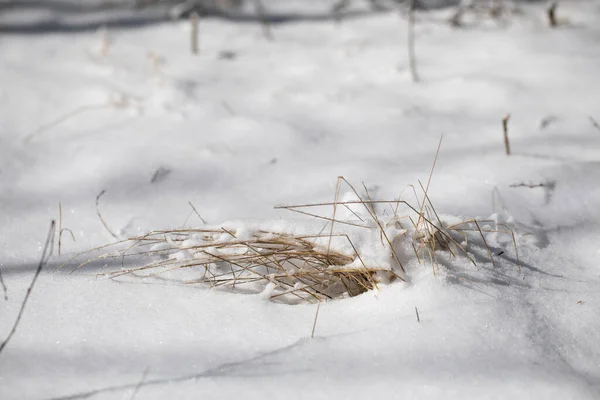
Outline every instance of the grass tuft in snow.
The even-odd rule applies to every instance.
[[[186,268],[200,269],[202,276],[184,283],[206,283],[215,288],[228,288],[243,292],[262,292],[266,297],[292,303],[299,301],[318,302],[347,295],[354,296],[377,287],[376,274],[380,272],[394,273],[387,268],[368,267],[354,263],[360,257],[358,253],[348,254],[325,248],[321,239],[331,239],[330,235],[295,235],[282,232],[259,230],[249,230],[240,226],[239,230],[222,228],[212,229],[191,229],[154,232],[122,242],[131,244],[126,248],[100,258],[116,259],[120,257],[138,258],[148,256],[160,259],[138,267],[122,269],[106,273],[112,278],[151,271],[151,276]],[[346,235],[334,235],[334,237],[343,237]]]
[[[256,293],[267,299],[290,304],[305,302],[313,303],[358,295],[397,280],[408,282],[407,266],[416,260],[421,265],[430,264],[435,272],[440,268],[438,253],[445,253],[454,259],[461,254],[477,265],[471,251],[485,253],[491,264],[495,265],[491,247],[485,235],[502,233],[511,236],[518,264],[518,255],[515,236],[509,227],[493,220],[479,221],[475,219],[444,221],[435,210],[427,194],[430,182],[425,187],[420,184],[423,195],[420,199],[415,189],[417,207],[404,200],[373,200],[366,186],[362,195],[343,177],[339,177],[334,202],[278,206],[277,208],[309,216],[315,221],[327,221],[320,229],[304,228],[294,221],[280,221],[275,225],[255,224],[239,222],[195,229],[179,229],[155,231],[92,250],[105,251],[116,245],[119,249],[82,263],[78,268],[98,259],[107,259],[109,267],[114,261],[127,259],[139,265],[131,267],[123,267],[103,273],[111,278],[133,275],[139,277],[152,277],[187,270],[195,275],[177,279],[187,284],[203,283],[212,287],[243,293]],[[341,195],[345,184],[350,190]]]

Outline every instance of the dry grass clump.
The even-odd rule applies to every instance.
[[[428,192],[435,164],[435,160],[426,187],[420,183],[421,197],[413,187],[416,200],[415,205],[403,200],[373,200],[366,186],[362,195],[344,177],[339,177],[333,202],[281,206],[275,207],[327,222],[318,233],[291,233],[293,225],[280,229],[259,227],[241,223],[220,227],[155,231],[92,250],[102,252],[116,245],[121,249],[82,263],[79,267],[100,259],[109,259],[108,266],[117,260],[132,259],[141,267],[122,268],[104,273],[113,278],[128,275],[156,276],[181,270],[194,271],[194,279],[185,279],[185,283],[203,283],[215,288],[227,288],[238,292],[261,293],[270,299],[287,303],[315,302],[357,295],[377,288],[379,283],[396,280],[409,281],[405,265],[413,260],[432,266],[434,273],[439,269],[438,253],[443,252],[453,257],[464,256],[477,265],[472,254],[486,252],[490,262],[495,265],[492,250],[484,234],[506,232],[511,235],[518,265],[518,256],[515,237],[510,227],[494,221],[481,221],[470,219],[451,224],[442,221],[429,199]],[[341,198],[343,184],[349,188],[347,195]]]
[[[387,268],[366,267],[357,252],[347,254],[325,247],[322,243],[331,239],[331,235],[298,235],[262,230],[243,232],[240,238],[237,231],[221,229],[189,229],[157,231],[119,243],[131,243],[128,247],[110,254],[105,254],[98,258],[115,260],[126,257],[138,259],[149,255],[160,259],[134,268],[125,268],[105,273],[113,278],[130,274],[139,274],[148,271],[150,276],[181,269],[190,268],[200,271],[197,279],[189,280],[184,283],[205,283],[213,287],[226,287],[243,292],[262,292],[270,298],[292,303],[300,301],[317,302],[346,296],[354,296],[376,288],[381,273],[387,274],[393,279],[395,273]],[[347,235],[333,235],[333,237],[350,241]],[[93,260],[79,265],[82,267]]]
[[[260,228],[241,223],[222,227],[155,231],[94,250],[104,250],[116,245],[120,249],[81,264],[79,268],[98,259],[110,260],[107,265],[129,258],[141,266],[128,268],[123,267],[104,273],[112,278],[128,275],[151,277],[182,270],[193,271],[193,278],[188,277],[182,281],[188,284],[204,283],[212,287],[247,293],[261,293],[267,298],[286,303],[317,302],[357,295],[377,288],[379,283],[397,280],[408,281],[405,264],[415,259],[421,264],[430,264],[435,274],[439,267],[438,252],[448,253],[451,257],[464,256],[477,265],[469,251],[486,251],[490,261],[494,265],[492,252],[485,238],[486,233],[503,231],[512,234],[509,227],[490,221],[465,220],[455,224],[449,224],[442,221],[431,204],[425,188],[421,185],[423,195],[414,206],[403,200],[372,200],[367,188],[363,196],[342,177],[339,177],[334,202],[285,206],[276,207],[328,222],[318,234],[297,234],[281,230]],[[339,193],[344,182],[351,189],[352,199],[341,200]],[[412,249],[414,257],[399,254],[402,247]],[[352,219],[340,217],[341,209],[350,211]],[[384,257],[367,256],[361,252],[373,253],[373,249]],[[362,238],[362,247],[358,247],[352,242]],[[319,210],[332,210],[330,216]],[[512,235],[516,253],[516,240]],[[382,213],[381,206],[388,208]]]

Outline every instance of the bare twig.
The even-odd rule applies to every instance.
[[[62,235],[62,205],[60,201],[59,203],[59,228],[58,247],[58,254],[60,257],[61,253],[61,247],[62,239],[61,241]]]
[[[409,0],[408,11],[408,32],[407,36],[408,44],[408,49],[409,67],[411,75],[413,82],[419,82],[419,77],[417,71],[416,63],[415,46],[415,36],[414,29],[415,21],[414,14],[415,4],[415,0]]]
[[[134,392],[133,390],[131,397],[130,395],[130,400],[134,400],[138,392],[144,383],[146,379],[150,369],[148,366],[144,371],[140,380],[136,386],[135,385]]]
[[[24,142],[28,142],[35,137],[67,120],[85,112],[90,110],[99,109],[109,108],[112,106],[108,104],[99,104],[95,105],[87,105],[79,107],[52,121],[40,127],[33,132],[29,134],[24,138]]]
[[[261,0],[254,0],[254,7],[257,14],[261,22],[263,37],[268,40],[271,41],[274,39],[269,21],[266,12],[265,7]]]
[[[600,125],[594,118],[590,116],[590,118],[589,116],[590,121],[595,128],[600,131]]]
[[[544,187],[548,186],[548,184],[543,182],[535,184],[531,183],[532,182],[528,183],[520,182],[522,183],[508,185],[510,186],[508,187],[515,188],[523,187],[530,188],[535,188]]]
[[[199,53],[199,22],[200,18],[197,12],[193,12],[190,16],[191,32],[191,52],[195,55]]]
[[[332,6],[331,10],[331,14],[335,15],[334,16],[334,21],[337,23],[341,22],[343,13],[344,10],[347,9],[350,4],[350,0],[339,0]]]
[[[5,340],[0,346],[0,353],[2,352],[15,333],[18,326],[24,313],[25,308],[34,286],[43,268],[46,264],[51,256],[55,234],[55,228],[56,222],[52,220],[40,261],[34,276],[21,305],[20,309],[14,324],[9,334]]]
[[[508,123],[510,119],[510,114],[508,114],[502,119],[502,123],[504,139],[505,151],[507,156],[510,156],[511,152],[510,149],[510,145],[508,135]]]
[[[462,18],[464,13],[464,9],[465,7],[463,1],[459,1],[459,4],[458,4],[455,12],[452,16],[449,21],[451,26],[457,28],[461,27],[462,25]]]
[[[101,222],[105,229],[109,232],[111,236],[117,240],[119,240],[118,236],[109,228],[102,216],[99,209],[99,201],[102,196],[107,192],[104,188],[97,196],[96,199],[96,208],[97,214]]]
[[[418,323],[422,322],[420,320],[420,318],[419,313],[417,307],[415,307],[416,317]]]
[[[5,284],[2,274],[1,269],[0,270],[0,285],[1,285],[3,290],[4,296],[5,301],[8,301],[8,292],[7,287]]]
[[[554,28],[558,26],[558,22],[556,16],[556,10],[558,6],[558,2],[552,2],[548,8],[547,11],[547,15],[550,27]]]
[[[317,307],[317,308],[314,320],[312,329],[311,338],[312,340],[314,337],[314,335],[316,327],[321,302],[318,302]]]
[[[195,213],[202,222],[204,225],[208,225],[207,224],[206,220],[202,217],[194,206],[191,202],[192,201],[188,201],[189,204]]]

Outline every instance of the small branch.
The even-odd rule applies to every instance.
[[[557,18],[556,17],[556,10],[558,6],[558,2],[552,2],[548,8],[547,11],[547,15],[550,27],[554,28],[558,26]]]
[[[272,32],[265,9],[264,5],[261,0],[254,0],[254,7],[259,19],[261,21],[263,37],[271,42],[274,38]]]
[[[417,71],[416,65],[415,44],[414,24],[415,24],[414,14],[415,4],[415,0],[409,0],[408,17],[408,32],[407,36],[408,44],[408,49],[409,67],[411,75],[413,82],[419,82],[419,77]]]
[[[514,188],[524,187],[529,188],[537,188],[549,186],[547,184],[542,182],[543,183],[535,184],[531,183],[527,183],[521,182],[523,183],[513,184],[509,185],[509,187]]]
[[[317,303],[317,308],[313,324],[311,336],[311,339],[315,338],[314,337],[317,321],[319,313],[320,306],[321,302],[319,301],[318,305]]]
[[[510,145],[508,135],[508,123],[510,119],[510,114],[507,114],[502,120],[502,122],[504,138],[505,151],[507,156],[510,156],[511,152],[510,149]]]
[[[453,15],[449,20],[451,26],[455,28],[459,28],[462,27],[462,21],[463,11],[462,6],[460,3],[456,11]]]
[[[59,204],[59,228],[58,247],[58,254],[60,257],[61,253],[62,235],[62,205],[60,201]]]
[[[192,201],[188,201],[188,203],[191,207],[198,217],[203,223],[205,225],[207,225],[206,219],[205,221],[203,217],[202,217],[194,206],[191,202]]]
[[[131,396],[129,400],[134,400],[138,392],[142,386],[144,384],[147,377],[148,373],[150,369],[148,366],[144,371],[140,380],[134,389]]]
[[[340,0],[334,4],[331,10],[331,14],[335,15],[334,16],[334,20],[336,23],[340,23],[342,19],[343,11],[347,9],[350,3],[349,0]]]
[[[415,307],[415,309],[417,321],[419,323],[421,322],[420,319],[419,313],[417,307]]]
[[[97,195],[96,200],[96,208],[97,214],[102,224],[107,231],[117,240],[119,240],[118,236],[109,228],[102,216],[99,209],[99,201],[102,196],[106,193],[106,190],[104,189]]]
[[[34,286],[43,268],[48,261],[52,253],[52,249],[54,244],[55,230],[56,222],[52,220],[45,244],[40,261],[32,281],[28,289],[21,305],[19,313],[11,330],[5,341],[0,346],[0,353],[2,352],[15,333],[23,315],[25,308]]]
[[[199,22],[200,18],[197,12],[193,12],[190,16],[191,30],[191,50],[192,54],[197,55],[199,52]]]
[[[79,107],[62,116],[51,122],[43,125],[33,132],[27,135],[23,140],[24,142],[28,143],[35,137],[41,134],[46,131],[51,129],[64,122],[70,119],[87,111],[98,109],[109,108],[112,106],[105,104],[100,104],[96,105],[88,105]]]
[[[590,118],[589,116],[590,121],[595,128],[600,131],[600,125],[594,118],[590,116]]]
[[[1,269],[0,270],[0,284],[2,287],[4,295],[4,300],[7,301],[8,301],[8,292],[7,287],[5,284],[2,274]]]

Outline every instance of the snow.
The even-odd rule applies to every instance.
[[[496,22],[484,19],[457,30],[448,24],[452,9],[416,13],[417,63],[422,82],[411,83],[406,54],[406,21],[396,13],[381,13],[341,21],[297,21],[272,26],[274,41],[264,39],[260,26],[205,18],[200,25],[200,55],[190,55],[188,22],[152,24],[136,29],[0,36],[0,266],[10,300],[0,302],[0,339],[8,334],[36,268],[50,220],[58,218],[58,203],[62,204],[63,226],[73,231],[76,241],[64,233],[61,257],[53,256],[38,280],[16,334],[0,356],[0,398],[7,399],[95,398],[106,399],[141,398],[366,398],[503,398],[594,399],[600,397],[600,250],[597,244],[600,220],[600,132],[589,119],[600,121],[598,105],[600,54],[600,3],[581,0],[560,2],[557,14],[569,24],[548,29],[542,4],[519,4],[521,11]],[[445,221],[455,222],[474,217],[508,223],[516,232],[521,269],[512,261],[514,250],[506,235],[486,235],[491,244],[507,252],[494,267],[479,248],[476,267],[465,257],[452,258],[440,252],[439,270],[412,260],[406,265],[409,283],[393,282],[359,296],[321,303],[313,337],[316,304],[287,305],[268,301],[269,290],[256,294],[228,293],[170,279],[127,277],[113,281],[100,274],[104,263],[93,263],[72,274],[73,264],[57,268],[79,252],[115,241],[98,220],[94,199],[104,189],[98,205],[107,225],[123,238],[153,230],[204,225],[190,208],[190,201],[210,226],[237,227],[245,238],[257,226],[296,232],[312,229],[314,221],[272,206],[334,201],[337,176],[344,176],[359,188],[364,180],[373,198],[414,200],[409,184],[426,184],[441,134],[444,138],[428,196]],[[323,12],[323,1],[266,4],[281,12]],[[382,258],[380,241],[367,237],[360,239],[361,251]],[[504,155],[501,119],[510,113],[509,132],[512,156]],[[351,200],[354,195],[345,187],[341,198]]]

